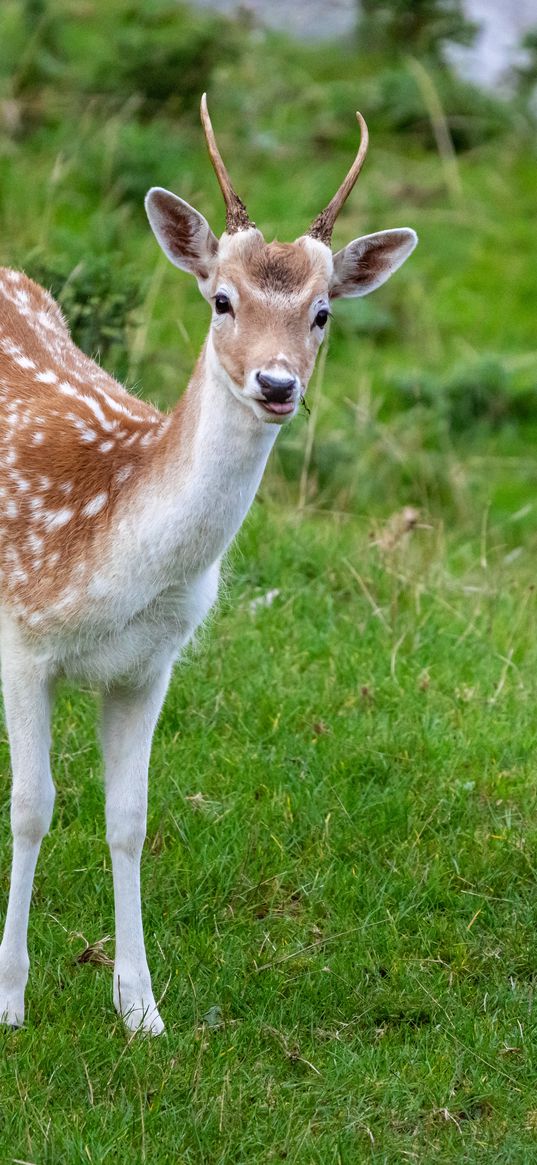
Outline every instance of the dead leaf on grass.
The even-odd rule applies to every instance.
[[[106,936],[89,944],[82,934],[78,934],[74,937],[80,937],[86,944],[84,949],[75,956],[74,962],[79,964],[90,963],[110,967],[114,967],[114,960],[104,951],[104,946],[111,941],[111,936]]]
[[[420,511],[412,506],[405,506],[402,510],[393,514],[384,525],[375,531],[370,544],[377,547],[384,552],[389,552],[395,549],[418,525],[420,517]]]
[[[193,811],[216,814],[221,811],[222,807],[221,803],[216,801],[211,800],[205,796],[202,792],[198,792],[190,795],[185,795],[185,799],[189,804]]]

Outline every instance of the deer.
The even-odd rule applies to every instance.
[[[107,842],[111,857],[115,914],[114,1005],[129,1031],[159,1035],[165,1028],[155,999],[145,950],[141,905],[140,866],[146,831],[149,762],[153,735],[176,660],[216,602],[222,560],[251,506],[279,430],[294,418],[304,398],[335,298],[366,295],[384,283],[412,252],[418,240],[412,228],[389,229],[357,238],[333,254],[331,243],[334,224],[361,171],[368,147],[367,125],[359,112],[360,149],[339,189],[305,234],[290,243],[266,242],[234,189],[218,148],[204,95],[201,101],[201,118],[208,151],[225,204],[226,228],[218,238],[201,212],[167,189],[152,186],[144,200],[150,227],[170,263],[193,276],[212,311],[209,330],[190,381],[169,415],[130,393],[74,344],[60,309],[50,294],[20,271],[0,268],[0,645],[2,688],[12,774],[11,808],[12,860],[9,896],[0,953],[0,1022],[15,1027],[23,1025],[29,964],[27,936],[32,886],[41,843],[51,824],[55,795],[49,758],[51,712],[57,683],[63,679],[94,688],[100,697]]]

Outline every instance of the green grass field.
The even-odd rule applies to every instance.
[[[438,72],[427,72],[458,148],[454,159],[436,150],[433,111],[413,62],[366,59],[350,47],[297,48],[279,38],[180,17],[182,59],[174,58],[168,26],[153,25],[148,5],[5,0],[0,17],[0,261],[22,266],[57,292],[82,344],[138,391],[170,408],[186,382],[207,325],[207,311],[193,284],[160,257],[140,207],[149,184],[164,184],[195,203],[220,231],[223,217],[197,119],[198,89],[208,88],[215,127],[235,182],[266,237],[292,238],[305,229],[345,172],[356,144],[355,107],[368,117],[372,142],[367,167],[337,227],[336,246],[367,230],[414,225],[422,240],[416,254],[390,284],[367,300],[335,304],[329,352],[310,389],[310,410],[282,434],[258,499],[230,557],[220,607],[175,675],[154,745],[143,881],[148,956],[167,1031],[160,1041],[128,1036],[113,1011],[111,970],[113,910],[93,695],[63,689],[55,717],[53,766],[58,790],[54,822],[38,867],[30,929],[31,969],[25,1029],[0,1032],[0,1161],[46,1165],[118,1163],[353,1165],[363,1162],[532,1163],[537,1155],[537,1024],[533,1000],[537,969],[537,603],[536,598],[537,266],[534,127],[522,104],[495,105]],[[6,902],[10,861],[8,747],[2,737],[1,891]]]

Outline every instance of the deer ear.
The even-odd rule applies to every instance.
[[[167,190],[155,186],[149,190],[145,200],[145,207],[149,222],[159,244],[166,255],[175,266],[195,275],[198,280],[205,281],[210,275],[218,249],[218,241],[205,218],[186,202]]]
[[[333,276],[330,288],[330,296],[334,298],[363,296],[374,290],[385,282],[397,270],[413,251],[418,241],[416,233],[410,227],[382,231],[356,239],[334,255],[334,265]]]

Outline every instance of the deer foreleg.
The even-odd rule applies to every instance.
[[[114,1004],[129,1029],[147,1031],[155,1035],[161,1033],[164,1027],[155,1002],[145,950],[142,920],[140,886],[140,861],[146,830],[148,768],[152,738],[169,680],[169,668],[165,668],[155,680],[137,689],[118,688],[106,693],[103,711],[103,743],[105,762],[107,837],[112,859],[116,924],[116,942],[114,976]]]
[[[5,713],[10,745],[12,776],[11,822],[13,838],[12,870],[7,912],[2,942],[0,946],[0,1022],[18,1026],[24,1021],[24,995],[29,967],[27,944],[28,919],[34,874],[42,839],[49,829],[54,805],[54,792],[49,763],[50,733],[50,695],[48,682],[37,670],[34,663],[19,655],[12,657],[5,652],[2,664],[2,677]]]

